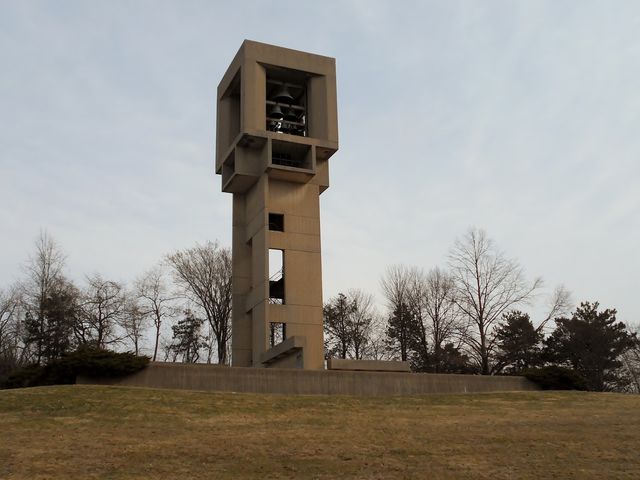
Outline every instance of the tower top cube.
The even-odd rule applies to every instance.
[[[245,40],[228,68],[217,89],[217,116],[216,173],[223,175],[223,189],[233,192],[241,183],[239,179],[259,176],[279,161],[277,169],[300,168],[306,176],[307,181],[315,175],[317,162],[325,162],[338,148],[338,136],[335,59],[328,57],[251,41]],[[245,154],[237,152],[237,148],[261,149],[268,143],[268,159],[264,165],[251,165],[240,168],[235,166],[235,158]],[[296,152],[307,147],[311,153],[304,155],[305,161],[298,166]],[[273,140],[278,145],[277,150],[285,153],[270,152]],[[223,169],[226,164],[230,173],[227,180]],[[286,164],[291,156],[291,165]],[[234,183],[234,187],[224,188]]]

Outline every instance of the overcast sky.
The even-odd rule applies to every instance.
[[[482,227],[508,255],[518,259],[530,277],[543,276],[548,290],[562,283],[580,300],[599,300],[604,307],[617,307],[621,321],[640,321],[640,2],[568,1],[438,1],[199,2],[191,1],[0,1],[0,287],[15,281],[40,229],[46,229],[68,253],[68,275],[80,282],[86,273],[99,272],[114,280],[129,281],[159,260],[166,253],[212,239],[231,245],[231,195],[220,192],[220,177],[214,174],[215,90],[222,75],[244,38],[330,56],[337,58],[340,150],[331,160],[331,187],[321,197],[324,297],[355,286],[379,295],[379,278],[388,264],[401,263],[429,268],[445,264],[449,248],[470,226]]]

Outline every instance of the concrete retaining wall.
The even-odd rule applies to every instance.
[[[323,370],[315,371],[309,370],[226,367],[213,365],[152,362],[146,369],[127,377],[115,379],[77,377],[77,384],[93,384],[229,392],[293,394],[352,395],[408,395],[438,393],[460,393],[537,390],[537,386],[523,377],[434,374],[392,372],[336,371]]]

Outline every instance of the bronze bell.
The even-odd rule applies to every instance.
[[[292,103],[294,99],[287,87],[286,84],[282,84],[282,85],[275,95],[273,96],[273,100],[277,101],[275,102],[286,103],[290,104]]]
[[[297,122],[298,120],[298,114],[295,109],[291,108],[289,108],[285,116],[284,117],[285,120],[291,122]]]
[[[284,118],[283,112],[282,111],[278,105],[276,105],[270,110],[269,114],[269,118],[280,120]]]

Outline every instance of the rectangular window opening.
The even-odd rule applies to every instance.
[[[284,267],[284,254],[283,250],[275,249],[269,249],[269,303],[274,304],[285,304],[285,299]]]
[[[284,215],[275,213],[269,213],[268,222],[269,220],[269,230],[273,231],[277,231],[284,232]]]
[[[308,75],[299,71],[274,67],[266,69],[266,129],[273,132],[301,136],[307,136],[307,87]]]
[[[272,140],[272,156],[271,160],[274,165],[279,165],[289,167],[305,169],[313,169],[311,147],[306,145],[292,143],[276,140]]]
[[[270,346],[271,348],[283,342],[286,338],[286,323],[276,322],[270,322]]]

